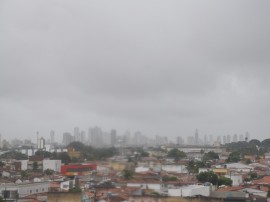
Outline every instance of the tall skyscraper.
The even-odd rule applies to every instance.
[[[207,135],[204,135],[204,145],[208,145],[208,142]]]
[[[50,142],[52,145],[55,141],[55,133],[52,129],[50,132]]]
[[[81,140],[80,135],[79,127],[75,127],[74,130],[74,135],[75,141],[80,141]]]
[[[240,134],[239,137],[239,141],[244,141],[244,137],[243,134]]]
[[[198,130],[196,128],[195,135],[195,145],[199,145],[199,137]]]
[[[117,131],[114,129],[112,129],[110,133],[110,144],[113,146],[117,144]]]
[[[179,145],[183,145],[184,143],[183,138],[179,136],[176,138],[176,143]]]
[[[223,136],[223,144],[226,144],[227,143],[227,139],[226,136]]]
[[[94,146],[98,147],[102,145],[103,145],[103,133],[101,129],[102,128],[100,128],[96,126],[96,127],[90,129],[90,131],[91,141],[90,141],[92,146]]]
[[[63,144],[66,145],[70,144],[73,140],[74,142],[74,136],[71,135],[71,133],[66,132],[64,133],[63,134]]]
[[[41,150],[45,149],[45,139],[42,137],[41,137],[38,142],[38,146],[37,144],[38,149],[42,149]]]
[[[195,137],[193,136],[188,136],[187,139],[187,144],[190,145],[194,145],[195,143]]]
[[[81,131],[80,133],[79,140],[77,140],[85,144],[86,142],[86,135],[85,131]]]
[[[227,135],[227,141],[225,142],[230,143],[231,143],[231,136],[229,135]]]
[[[221,143],[221,136],[218,136],[217,139],[217,141],[220,145]]]
[[[231,141],[235,142],[238,142],[238,138],[237,134],[234,134],[233,136],[233,140]]]
[[[246,132],[245,137],[245,141],[248,141],[246,142],[250,141],[250,136],[249,132]]]
[[[211,133],[209,136],[209,144],[212,145],[213,145],[214,141],[213,139],[213,135]]]

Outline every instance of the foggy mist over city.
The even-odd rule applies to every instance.
[[[269,1],[140,1],[76,1],[66,0],[52,1],[48,0],[36,1],[32,0],[14,1],[0,1],[0,132],[2,139],[25,138],[35,141],[37,133],[46,138],[50,138],[50,131],[53,130],[55,140],[63,142],[63,133],[74,135],[74,127],[77,127],[87,135],[89,128],[99,127],[111,137],[113,128],[117,131],[117,135],[138,134],[152,138],[157,137],[166,137],[172,141],[176,141],[176,137],[182,137],[186,143],[190,135],[196,139],[196,132],[203,142],[205,134],[208,139],[236,134],[244,139],[247,134],[252,138],[261,139],[268,138],[270,130],[270,84],[269,78],[270,50]]]

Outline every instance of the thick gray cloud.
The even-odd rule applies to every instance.
[[[169,137],[192,135],[197,127],[202,133],[220,135],[249,132],[252,136],[261,139],[267,137],[270,129],[269,100],[270,52],[269,1],[166,1],[73,1],[69,0],[19,1],[0,1],[0,131],[6,138],[17,137],[34,137],[35,130],[39,130],[46,136],[51,129],[55,129],[60,138],[62,132],[77,126],[85,129],[91,126],[99,125],[106,130],[117,127],[120,131],[131,130],[140,130],[149,135],[165,135]]]

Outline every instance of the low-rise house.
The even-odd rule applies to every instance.
[[[225,164],[227,169],[230,169],[232,171],[245,172],[249,172],[254,170],[255,169],[251,166],[245,164],[239,163],[227,163],[229,164]]]
[[[27,166],[28,170],[35,170],[33,169],[39,170],[43,170],[43,159],[45,159],[41,156],[30,156],[29,159],[28,164]]]
[[[161,189],[164,187],[163,183],[154,181],[152,182],[139,181],[135,181],[133,182],[128,182],[126,186],[129,187],[139,188],[144,189],[151,189],[158,192],[162,190]]]
[[[150,171],[150,168],[149,167],[139,166],[141,167],[136,167],[135,169],[135,173],[142,173]]]
[[[243,177],[244,176],[235,174],[231,174],[229,175],[225,175],[226,178],[230,178],[232,181],[232,186],[238,186],[242,184],[243,182]]]
[[[209,196],[210,194],[210,188],[209,186],[197,185],[188,185],[190,186],[185,186],[177,188],[172,189],[168,189],[168,196],[181,197],[190,197],[199,195],[202,196]]]
[[[188,170],[187,170],[185,165],[162,165],[161,168],[162,170],[167,172],[170,173],[170,172],[177,173],[188,173]]]
[[[0,193],[3,193],[4,190],[17,190],[19,199],[20,198],[25,197],[33,194],[37,194],[44,193],[48,192],[49,182],[40,182],[36,183],[18,183],[20,184],[11,183],[1,184],[0,187]]]
[[[48,169],[52,170],[56,172],[60,172],[61,170],[61,160],[56,160],[44,159],[43,162],[43,171],[47,169]]]

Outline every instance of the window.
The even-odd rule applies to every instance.
[[[30,195],[32,192],[32,190],[30,190]]]
[[[36,192],[38,192],[38,189],[36,189]]]

